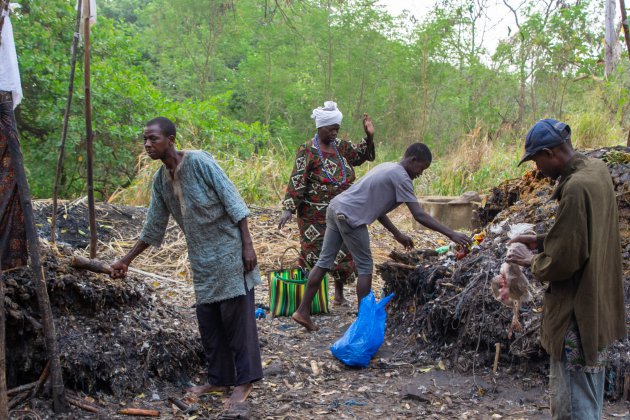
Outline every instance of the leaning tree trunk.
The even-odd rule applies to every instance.
[[[0,264],[0,418],[4,419],[8,417],[8,401],[7,392],[6,371],[5,328],[6,327],[5,320],[5,310],[4,303],[5,299],[4,282],[2,274],[2,268]]]
[[[33,275],[34,284],[43,323],[46,346],[49,353],[51,364],[51,373],[53,404],[53,408],[56,413],[66,412],[68,408],[65,396],[61,367],[54,323],[42,265],[40,260],[39,243],[34,218],[29,189],[23,164],[22,154],[20,150],[12,100],[0,101],[0,126],[8,135],[8,149],[14,169],[20,203],[24,213],[24,221],[30,259],[30,265]]]

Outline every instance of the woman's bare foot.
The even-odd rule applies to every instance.
[[[224,386],[220,386],[208,384],[204,385],[194,386],[187,389],[186,388],[186,392],[194,393],[195,394],[200,395],[214,392],[218,392],[223,393],[228,391],[230,387]]]
[[[309,331],[315,331],[319,330],[319,327],[312,322],[310,318],[310,316],[305,316],[301,314],[298,312],[294,312],[292,315],[292,319],[304,327]]]
[[[235,404],[245,402],[247,398],[251,392],[253,388],[253,384],[251,383],[235,386],[232,393],[227,401],[225,401],[224,406],[225,409],[228,410],[234,406]]]

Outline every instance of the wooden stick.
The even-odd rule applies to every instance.
[[[75,28],[71,50],[71,64],[68,91],[61,136],[61,142],[58,156],[52,201],[51,230],[51,243],[55,244],[56,238],[57,198],[58,200],[59,182],[63,168],[64,153],[69,117],[73,94],[74,81],[77,57],[77,48],[79,37],[80,19],[81,21],[82,0],[78,0],[77,7],[77,14]]]
[[[133,267],[129,267],[128,270],[129,271],[162,281],[181,284],[181,281],[180,281],[162,276],[155,274],[139,269]]]
[[[194,411],[192,407],[189,406],[180,400],[176,398],[172,397],[168,397],[168,401],[172,404],[174,405],[186,414],[188,414]]]
[[[88,209],[90,233],[90,258],[95,258],[96,254],[97,238],[95,212],[93,170],[93,135],[92,126],[91,103],[90,64],[90,1],[87,0],[83,2],[84,36],[84,79],[85,101],[86,146],[87,158],[87,175]]]
[[[125,408],[127,409],[122,409],[118,411],[118,414],[127,415],[143,416],[150,417],[159,417],[160,415],[160,411],[147,409],[129,408]]]
[[[629,399],[630,387],[630,373],[626,373],[624,378],[623,395],[623,401],[627,401]]]
[[[90,259],[80,256],[73,256],[72,260],[70,265],[75,268],[81,269],[85,269],[93,272],[106,274],[110,274],[110,265],[100,260],[94,259]]]
[[[80,400],[73,397],[68,396],[67,399],[70,404],[89,412],[96,413],[102,412],[101,411],[101,409],[86,402]]]
[[[8,396],[12,396],[20,393],[26,391],[28,391],[36,387],[37,383],[37,381],[31,383],[19,386],[8,390],[7,392]]]
[[[8,124],[8,149],[15,172],[15,176],[20,202],[23,212],[25,229],[30,257],[30,265],[33,275],[33,281],[42,318],[46,347],[49,353],[49,359],[51,363],[51,371],[53,402],[53,408],[56,413],[66,412],[68,408],[64,396],[64,387],[54,322],[39,250],[39,239],[36,230],[30,192],[26,176],[21,152],[18,141],[16,125],[12,101],[0,103],[0,118],[3,122]]]
[[[4,283],[1,266],[1,259],[0,261],[0,418],[4,419],[8,417],[8,400],[6,376],[6,364],[5,329],[6,325],[5,320],[5,296]]]
[[[73,256],[70,265],[75,268],[82,269],[98,273],[110,274],[110,265],[98,259],[90,259],[80,256]],[[128,271],[143,275],[158,280],[173,283],[182,283],[179,281],[142,270],[129,266]]]
[[[47,361],[47,362],[32,392],[31,396],[36,396],[40,393],[41,389],[46,382],[49,377],[50,373],[50,361]]]
[[[29,392],[24,392],[22,393],[17,395],[9,401],[8,406],[9,411],[24,401],[25,401],[28,396]]]
[[[496,374],[497,372],[499,360],[501,345],[500,343],[495,343],[495,354],[493,368],[493,374]]]

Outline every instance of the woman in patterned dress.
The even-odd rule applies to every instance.
[[[353,167],[375,159],[374,137],[374,128],[368,115],[364,113],[363,126],[366,135],[360,143],[356,144],[337,138],[343,114],[338,110],[335,102],[326,101],[323,108],[314,109],[311,117],[315,119],[317,132],[313,138],[299,147],[296,156],[294,167],[289,180],[283,205],[284,209],[279,224],[279,230],[290,220],[293,213],[297,213],[297,219],[300,232],[301,251],[299,260],[300,266],[309,269],[315,265],[322,247],[326,224],[326,211],[330,200],[350,187],[356,177]],[[335,286],[334,305],[342,305],[346,303],[343,292],[343,284],[352,282],[355,277],[355,270],[351,255],[344,246],[340,251],[335,262],[335,266],[331,272]]]

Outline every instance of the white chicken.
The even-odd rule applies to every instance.
[[[491,282],[492,293],[496,299],[513,310],[513,317],[510,325],[508,328],[508,338],[511,338],[513,331],[519,332],[523,329],[519,319],[520,306],[523,302],[527,302],[530,298],[529,287],[529,283],[520,266],[513,263],[504,262],[501,266],[500,274],[494,277]],[[510,248],[521,246],[526,247],[521,243],[510,244]]]

